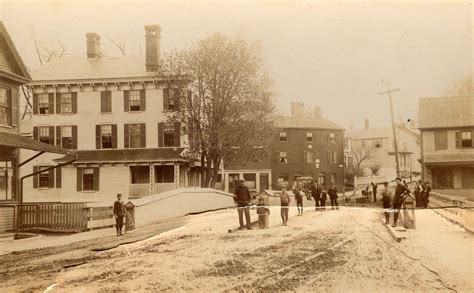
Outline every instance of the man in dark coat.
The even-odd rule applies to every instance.
[[[373,198],[374,202],[376,202],[377,188],[378,188],[377,184],[374,184],[373,182],[371,183],[372,185]]]
[[[330,198],[330,202],[331,202],[332,209],[339,209],[338,206],[337,198],[338,198],[337,192],[337,188],[334,184],[333,182],[332,182],[329,189],[328,188],[328,192],[327,192]]]
[[[310,189],[311,193],[312,196],[315,202],[315,210],[317,211],[320,205],[320,187],[317,182],[313,182],[313,183]]]
[[[123,235],[122,232],[123,223],[125,215],[125,206],[122,200],[121,201],[122,195],[121,193],[117,194],[117,201],[114,202],[113,213],[115,217],[116,221],[116,228],[117,236]]]
[[[423,203],[423,207],[426,208],[428,207],[429,202],[429,198],[431,190],[431,186],[430,182],[425,182],[425,186],[423,192],[423,200],[422,198]]]
[[[238,185],[235,190],[233,198],[237,205],[237,207],[239,219],[240,230],[243,230],[245,227],[244,228],[243,217],[244,212],[245,214],[246,228],[251,231],[251,222],[250,217],[249,204],[251,200],[251,197],[249,189],[245,186],[245,182],[244,180],[240,180]]]
[[[393,201],[394,215],[394,221],[392,225],[394,227],[396,227],[397,222],[400,210],[404,200],[404,194],[409,191],[407,187],[403,184],[401,178],[396,177],[396,184],[395,193]]]

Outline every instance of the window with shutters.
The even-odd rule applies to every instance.
[[[111,92],[109,91],[105,91],[101,92],[101,113],[111,113],[112,111],[112,105]]]
[[[329,134],[329,142],[331,143],[335,143],[336,141],[336,134],[332,132],[330,133]]]
[[[131,112],[136,111],[141,111],[141,104],[140,95],[140,91],[136,90],[133,90],[129,91],[129,109]]]
[[[142,147],[141,142],[141,129],[140,124],[129,124],[129,134],[130,148],[140,148]]]
[[[104,149],[108,149],[113,147],[112,142],[112,125],[101,125],[100,128],[100,132],[101,148]]]
[[[307,133],[306,134],[306,141],[308,142],[312,142],[313,140],[313,133],[309,132]]]
[[[287,133],[285,132],[280,132],[279,137],[280,142],[286,142],[287,140]]]
[[[174,147],[175,145],[175,128],[174,124],[170,123],[166,123],[165,125],[164,123],[163,135],[164,147]]]
[[[94,169],[92,168],[85,168],[83,169],[82,180],[82,190],[85,191],[93,191],[94,189]]]
[[[154,167],[155,175],[155,183],[174,183],[174,166],[172,165],[159,165]]]
[[[150,181],[150,170],[149,166],[132,166],[130,167],[131,179],[131,183],[134,184],[142,184],[149,183]]]
[[[464,148],[469,148],[473,147],[472,136],[472,132],[470,131],[462,131],[461,134],[461,147]]]
[[[72,126],[62,126],[61,129],[61,147],[67,149],[72,149],[73,147],[73,141],[72,130]]]
[[[49,94],[44,93],[42,94],[38,94],[38,113],[41,114],[50,114],[49,99]]]
[[[8,89],[4,88],[0,88],[0,125],[12,126],[12,114],[14,115],[18,115],[18,113],[12,113],[12,100],[10,95]]]
[[[41,188],[49,188],[51,183],[52,184],[54,183],[50,182],[50,177],[49,172],[42,172],[44,173],[40,173],[38,179],[38,187]],[[39,169],[39,171],[44,170],[50,167],[51,166],[40,166]]]
[[[50,142],[50,127],[46,126],[42,126],[44,127],[38,127],[38,133],[39,141],[45,143],[49,144]]]
[[[447,149],[447,131],[435,131],[434,135],[435,145],[435,150],[442,150]]]
[[[168,105],[168,111],[175,111],[176,109],[176,104],[177,90],[173,89],[171,89],[169,90]]]
[[[287,152],[279,152],[279,163],[282,164],[287,164],[288,162]]]
[[[72,94],[70,93],[61,93],[59,98],[61,105],[61,113],[67,114],[73,112],[72,109]]]

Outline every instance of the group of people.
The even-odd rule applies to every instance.
[[[308,189],[303,188],[301,183],[294,183],[291,189],[296,201],[296,204],[299,216],[303,214],[303,196],[307,195],[311,195],[315,202],[315,211],[322,211],[326,209],[326,204],[328,195],[331,203],[332,209],[339,209],[337,199],[337,188],[333,182],[326,191],[325,185],[312,181]],[[252,199],[249,189],[245,185],[245,181],[240,179],[239,184],[235,189],[234,194],[234,200],[237,205],[239,220],[239,226],[240,230],[246,229],[251,230],[250,213],[250,206]],[[281,187],[280,197],[281,217],[283,226],[287,226],[290,202],[291,202],[290,194],[285,185]],[[264,198],[260,197],[258,199],[257,211],[259,227],[262,228],[268,228],[268,217],[270,213],[270,209],[266,205]],[[244,223],[244,216],[245,218],[245,226]]]
[[[428,206],[430,193],[431,191],[431,185],[429,181],[428,181],[424,183],[420,180],[415,183],[414,192],[416,203],[416,207],[420,207],[427,208]]]

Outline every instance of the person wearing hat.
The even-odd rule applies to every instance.
[[[422,206],[425,208],[427,208],[429,203],[429,198],[431,190],[431,185],[429,181],[426,181],[424,187],[423,191]]]
[[[122,231],[124,218],[125,216],[125,206],[122,200],[121,201],[122,195],[123,194],[118,193],[117,196],[117,200],[114,202],[113,213],[115,217],[116,221],[116,230],[117,236],[123,235]]]
[[[393,201],[394,215],[394,221],[392,225],[394,227],[396,227],[397,222],[400,210],[403,203],[404,198],[404,194],[410,190],[402,183],[402,179],[398,177],[396,179],[396,184],[395,193]]]
[[[237,205],[239,220],[240,230],[243,230],[245,228],[243,220],[243,216],[245,213],[246,228],[251,231],[251,224],[250,215],[249,204],[251,200],[250,190],[245,186],[245,180],[239,180],[239,184],[236,188],[234,194],[234,201]]]

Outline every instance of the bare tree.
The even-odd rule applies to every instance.
[[[202,168],[202,187],[213,187],[216,182],[220,164],[223,160],[227,163],[249,161],[256,161],[268,155],[268,146],[274,133],[273,122],[271,118],[274,108],[270,93],[271,83],[265,69],[260,45],[240,36],[231,37],[216,33],[205,37],[183,51],[171,54],[164,62],[161,75],[168,78],[168,84],[173,90],[173,100],[178,101],[179,109],[170,119],[185,126],[184,131],[190,136],[190,156],[200,160]],[[185,80],[190,81],[180,83],[175,80]]]
[[[111,38],[108,38],[108,39],[114,46],[115,47],[120,51],[123,56],[127,55],[127,44],[126,40],[123,39],[119,40],[115,40]]]
[[[370,153],[366,149],[361,146],[357,144],[353,144],[351,152],[352,152],[353,160],[354,175],[360,176],[363,172],[362,163],[367,160],[370,159]]]
[[[450,88],[447,89],[445,93],[448,96],[466,96],[474,94],[474,85],[472,80],[469,76],[460,80],[453,82],[453,83]]]

